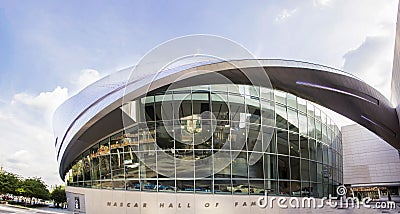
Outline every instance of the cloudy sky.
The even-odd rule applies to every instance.
[[[88,84],[109,73],[134,64],[148,51],[162,42],[173,38],[190,34],[210,34],[222,36],[233,40],[241,44],[259,58],[278,58],[302,60],[334,67],[356,75],[379,90],[389,98],[389,85],[391,73],[397,6],[398,2],[394,0],[288,0],[246,1],[246,4],[234,4],[230,1],[194,1],[190,2],[142,1],[118,1],[114,3],[107,1],[29,1],[1,0],[0,6],[0,166],[26,177],[31,176],[40,176],[49,184],[60,183],[55,155],[54,142],[51,120],[53,112],[58,105]]]

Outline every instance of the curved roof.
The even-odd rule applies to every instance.
[[[396,111],[385,97],[375,89],[356,77],[333,68],[304,62],[285,60],[235,60],[233,61],[209,61],[190,64],[163,70],[158,75],[148,74],[135,74],[134,79],[126,80],[130,75],[132,68],[125,69],[105,77],[89,86],[63,103],[56,111],[53,120],[56,143],[56,150],[60,176],[63,177],[69,165],[81,152],[90,147],[94,140],[98,140],[98,133],[111,133],[122,128],[122,113],[119,109],[124,98],[133,99],[141,96],[147,92],[149,88],[153,90],[170,84],[178,77],[198,71],[217,72],[225,76],[235,83],[251,84],[243,79],[239,70],[247,69],[251,72],[252,68],[261,66],[265,69],[255,69],[256,72],[265,71],[269,77],[271,83],[274,88],[285,91],[314,102],[349,118],[375,133],[395,148],[400,150],[400,128]],[[197,80],[213,81],[207,78],[207,72],[202,72]],[[197,78],[191,74],[184,78]],[[100,125],[107,120],[107,126]]]

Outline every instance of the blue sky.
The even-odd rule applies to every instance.
[[[0,128],[2,135],[0,139],[0,166],[25,176],[41,176],[49,183],[58,183],[57,166],[54,153],[51,120],[52,114],[58,105],[88,84],[109,73],[134,64],[148,51],[164,41],[189,34],[211,34],[225,37],[241,44],[259,58],[278,58],[302,60],[343,69],[358,76],[381,91],[384,95],[389,96],[389,82],[392,63],[397,4],[397,0],[311,0],[297,1],[291,0],[247,1],[240,4],[234,4],[230,1],[97,1],[29,1],[1,0],[0,5]],[[30,167],[37,164],[42,167]]]

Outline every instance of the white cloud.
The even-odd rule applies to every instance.
[[[353,74],[363,80],[368,84],[379,90],[379,91],[389,99],[390,97],[390,89],[391,75],[393,52],[394,42],[391,38],[391,34],[388,34],[384,36],[370,36],[366,37],[365,41],[357,48],[348,52],[344,56],[345,62],[343,67],[345,71]]]
[[[313,6],[315,7],[322,8],[328,6],[330,6],[332,4],[332,0],[313,0]]]
[[[288,5],[279,7],[267,5],[261,6],[259,10],[265,13],[253,12],[257,15],[255,26],[251,30],[241,29],[242,31],[251,32],[251,41],[246,46],[253,46],[256,56],[260,58],[278,58],[300,60],[335,67],[354,74],[373,86],[387,96],[390,86],[390,79],[393,56],[394,34],[398,1],[392,0],[379,1],[371,0],[334,0],[328,1],[316,0],[291,2],[290,8],[297,8],[296,14],[277,24],[274,14],[281,12],[281,8],[288,8]],[[342,123],[338,120],[338,125],[347,124],[347,122]]]
[[[100,79],[100,74],[97,70],[91,69],[84,69],[80,71],[82,72],[81,73],[76,83],[77,89],[78,91],[84,88],[94,82]]]
[[[280,22],[285,20],[290,17],[297,12],[297,8],[289,10],[288,9],[284,9],[275,17],[275,21],[278,22]]]
[[[59,105],[62,101],[64,101],[68,94],[68,89],[66,88],[61,88],[59,85],[54,91],[50,92],[42,92],[37,96],[33,96],[26,93],[21,93],[14,95],[12,102],[14,104],[19,102],[20,103],[40,109],[45,110],[49,110],[54,108]]]
[[[57,165],[55,157],[54,144],[54,138],[52,133],[51,118],[54,111],[68,96],[68,88],[56,87],[53,91],[43,92],[37,95],[33,95],[26,92],[15,94],[9,103],[0,107],[0,128],[2,131],[2,137],[0,141],[0,165],[4,166],[6,170],[19,174],[25,177],[41,176],[48,184],[60,183],[60,179],[56,176],[57,172]]]
[[[382,1],[368,0],[355,0],[351,1],[341,0],[331,0],[323,10],[314,6],[312,1],[297,1],[292,3],[291,7],[297,9],[294,15],[290,16],[277,24],[276,18],[274,14],[281,13],[281,17],[287,17],[288,9],[285,12],[275,6],[266,5],[260,9],[263,13],[257,11],[254,26],[250,29],[241,29],[247,32],[252,36],[246,46],[253,47],[248,49],[256,51],[256,55],[261,58],[279,58],[300,60],[340,68],[342,67],[344,62],[343,55],[361,45],[367,36],[372,36],[379,35],[384,31],[395,28],[397,1],[393,0]],[[389,39],[393,41],[394,35],[393,33]],[[392,54],[392,49],[387,51]]]
[[[8,111],[8,118],[14,118],[16,117],[31,125],[38,125],[42,127],[51,128],[52,115],[58,106],[64,101],[68,98],[68,89],[57,86],[53,91],[47,92],[42,92],[38,95],[34,95],[29,93],[23,92],[15,94],[12,99],[9,105],[4,106]]]
[[[69,97],[69,92],[68,88],[58,86],[52,91],[42,92],[38,94],[34,94],[23,92],[15,94],[10,101],[4,101],[4,105],[0,105],[0,128],[2,135],[0,142],[0,166],[2,166],[7,170],[18,174],[25,177],[41,176],[48,185],[59,184],[61,181],[58,174],[58,166],[56,161],[54,143],[53,129],[51,119],[56,108]],[[75,84],[70,86],[72,88],[82,88],[99,78],[99,72],[87,69],[82,71]]]

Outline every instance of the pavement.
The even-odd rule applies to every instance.
[[[72,213],[62,209],[48,208],[28,208],[10,205],[0,204],[0,214],[18,214],[27,213],[46,214],[53,214],[68,213]]]

